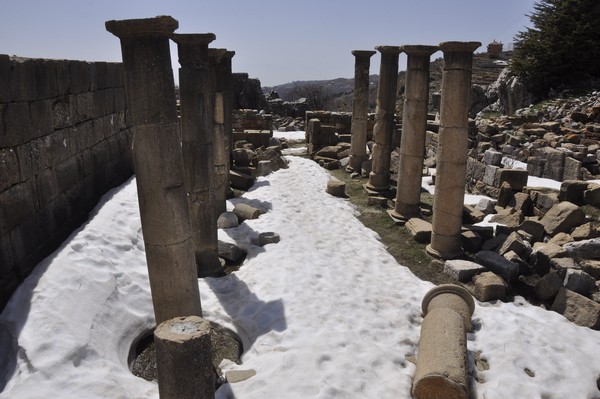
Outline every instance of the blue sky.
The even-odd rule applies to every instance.
[[[492,39],[510,44],[515,34],[531,24],[527,15],[533,10],[533,0],[240,0],[3,0],[0,18],[0,53],[29,57],[111,61],[121,61],[119,40],[104,29],[104,21],[114,19],[145,18],[160,15],[170,15],[179,21],[179,33],[215,33],[217,38],[211,46],[234,50],[233,68],[234,72],[247,72],[252,77],[259,78],[265,87],[297,80],[314,80],[353,76],[354,58],[350,52],[355,49],[372,49],[378,45],[429,44],[458,40],[482,42],[481,52]],[[378,73],[379,55],[372,57],[371,73]],[[172,45],[173,68],[178,68],[176,47]],[[403,68],[405,58],[401,55],[400,62]]]

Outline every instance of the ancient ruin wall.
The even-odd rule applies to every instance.
[[[131,149],[132,131],[127,119],[124,83],[121,65],[116,63],[29,59],[0,55],[0,310],[4,307],[13,292],[43,258],[48,255],[78,226],[87,219],[89,212],[106,191],[120,184],[132,175]]]

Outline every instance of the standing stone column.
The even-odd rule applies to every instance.
[[[225,125],[225,105],[223,85],[222,69],[220,63],[227,51],[226,49],[209,49],[209,70],[214,78],[210,80],[214,83],[211,88],[213,109],[213,137],[215,190],[216,196],[215,209],[215,213],[217,217],[222,213],[226,211],[226,194],[229,185],[228,166],[230,161],[226,148]]]
[[[468,116],[473,52],[482,44],[478,42],[444,42],[439,45],[444,54],[444,63],[442,79],[442,92],[438,149],[432,228],[432,239],[426,250],[430,255],[444,259],[454,258],[462,254],[460,238],[462,223],[468,143]]]
[[[356,171],[360,172],[362,164],[367,158],[366,152],[368,113],[369,89],[369,78],[370,58],[376,51],[365,51],[355,50],[351,52],[355,57],[355,66],[352,119],[351,132],[351,145],[348,172]]]
[[[220,64],[223,93],[224,107],[224,133],[225,137],[226,167],[226,178],[225,195],[227,199],[233,197],[233,191],[230,186],[229,177],[229,173],[232,162],[233,138],[233,123],[232,119],[233,115],[233,95],[232,68],[232,59],[235,54],[235,51],[226,51],[224,55],[221,58]]]
[[[176,34],[171,37],[178,45],[179,62],[182,66],[179,70],[181,129],[185,179],[191,218],[192,233],[198,277],[204,277],[219,274],[223,272],[218,255],[217,217],[215,211],[214,169],[212,107],[210,91],[210,77],[208,65],[208,45],[216,38],[213,33],[205,34]]]
[[[389,173],[392,144],[393,131],[395,124],[394,118],[398,76],[398,61],[401,50],[399,46],[379,46],[375,48],[381,53],[380,75],[377,94],[375,120],[373,139],[372,170],[369,175],[369,180],[365,187],[371,193],[375,194],[389,191]]]
[[[425,148],[425,136],[427,121],[427,111],[429,76],[429,63],[431,54],[438,50],[437,46],[405,45],[400,49],[407,54],[407,68],[405,80],[405,97],[403,111],[403,122],[402,137],[400,149],[399,168],[395,209],[390,213],[393,218],[405,221],[420,214],[420,203],[422,172]]]
[[[175,317],[192,315],[201,316],[201,307],[195,263],[189,211],[184,181],[183,162],[169,45],[169,38],[179,23],[168,15],[154,18],[113,21],[106,21],[106,30],[120,38],[125,76],[128,107],[133,124],[134,134],[133,156],[141,218],[153,305],[157,324]]]

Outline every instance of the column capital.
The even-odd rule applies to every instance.
[[[125,38],[149,36],[170,36],[179,26],[178,21],[170,16],[157,16],[157,17],[141,19],[117,20],[105,21],[105,27],[107,31],[120,38]]]
[[[221,59],[222,61],[225,60],[231,60],[235,55],[235,51],[232,51],[228,50],[222,55]]]
[[[221,58],[227,53],[227,49],[221,48],[209,48],[209,56],[215,60],[213,61],[220,62]]]
[[[377,51],[369,50],[354,50],[351,52],[355,57],[360,58],[369,58],[375,54],[376,52]]]
[[[439,49],[444,52],[461,52],[468,53],[466,52],[472,53],[478,48],[482,45],[481,42],[471,42],[451,41],[446,42],[439,43]]]
[[[418,56],[420,55],[425,56],[429,56],[434,53],[440,49],[438,46],[422,45],[404,45],[399,47],[401,51],[408,55],[414,55]]]
[[[175,33],[170,36],[170,37],[176,44],[181,45],[207,45],[216,39],[216,35],[213,33],[184,34]]]
[[[401,51],[401,50],[400,46],[393,46],[381,45],[375,47],[376,50],[383,54],[395,55],[399,55]]]

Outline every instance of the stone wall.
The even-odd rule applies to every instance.
[[[2,205],[0,213],[0,311],[16,288],[42,259],[48,255],[78,226],[87,219],[88,213],[107,190],[120,184],[132,175],[131,147],[132,131],[127,121],[125,91],[121,65],[116,63],[29,59],[0,55],[0,201]]]
[[[262,92],[260,79],[250,78],[247,73],[233,73],[232,76],[233,102],[233,109],[256,109],[258,110],[265,109],[266,105],[266,101]]]

